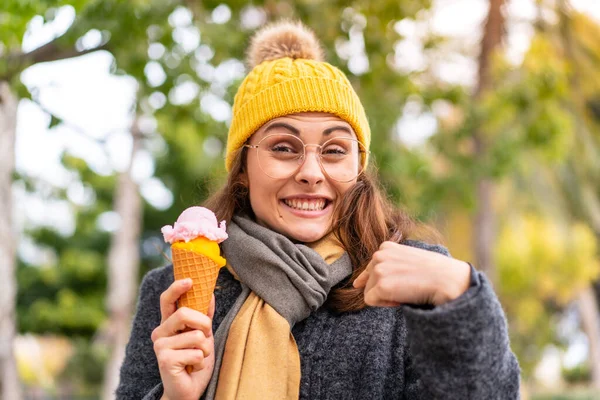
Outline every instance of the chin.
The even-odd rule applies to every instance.
[[[323,221],[319,222],[313,221],[286,221],[275,219],[270,221],[266,219],[261,219],[256,216],[256,222],[259,224],[287,237],[292,240],[303,243],[311,243],[319,240],[329,233],[331,227]]]
[[[300,229],[292,232],[287,232],[286,236],[287,236],[297,241],[305,243],[311,243],[319,240],[325,236],[329,232],[325,229],[309,230],[304,231]]]

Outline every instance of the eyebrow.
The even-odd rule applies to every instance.
[[[340,125],[338,125],[325,129],[323,132],[324,135],[328,135],[333,132],[336,131],[343,131],[351,135],[352,135],[353,132],[352,131],[349,127]]]
[[[293,134],[295,135],[299,135],[300,131],[296,128],[291,125],[288,124],[283,122],[275,122],[273,123],[272,123],[265,129],[264,133],[268,133],[268,132],[277,128],[283,128],[289,131]]]
[[[284,122],[273,122],[265,129],[264,133],[268,133],[268,132],[277,128],[283,128],[289,131],[293,134],[299,136],[300,132],[298,129],[291,125]],[[341,125],[335,125],[337,126],[330,127],[326,129],[322,132],[324,135],[328,135],[335,131],[343,131],[351,135],[352,135],[352,131],[349,127]]]

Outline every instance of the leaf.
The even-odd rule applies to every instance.
[[[53,114],[51,114],[51,118],[50,122],[48,126],[48,129],[51,129],[56,126],[62,123],[62,119],[61,119],[57,117]]]

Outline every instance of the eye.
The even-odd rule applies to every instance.
[[[295,148],[289,144],[287,143],[279,143],[270,147],[270,151],[277,153],[295,153],[297,152]]]
[[[322,156],[329,157],[329,158],[336,157],[340,157],[348,154],[348,149],[344,146],[338,143],[332,143],[323,148],[322,151]]]
[[[327,148],[323,150],[323,154],[334,155],[343,155],[347,154],[347,152],[344,148],[337,146],[328,146]]]

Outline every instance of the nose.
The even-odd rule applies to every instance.
[[[299,183],[311,186],[321,183],[325,178],[319,160],[319,153],[318,149],[309,150],[308,145],[305,151],[305,156],[303,161],[295,175],[295,180]]]

